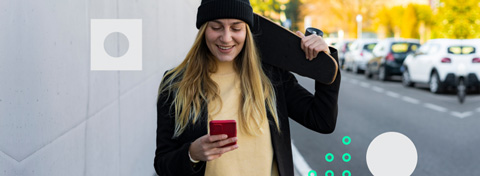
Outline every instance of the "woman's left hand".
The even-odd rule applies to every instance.
[[[304,51],[306,55],[306,59],[310,60],[310,61],[317,57],[318,53],[322,51],[330,55],[330,51],[328,45],[321,36],[313,35],[305,36],[302,32],[298,31],[297,30],[297,35],[301,37],[301,47]]]

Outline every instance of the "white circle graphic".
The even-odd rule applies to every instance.
[[[376,137],[370,144],[367,150],[366,157],[367,165],[371,173],[375,176],[410,176],[413,172],[417,164],[418,157],[416,148],[413,142],[406,136],[400,133],[396,132],[386,132]]]

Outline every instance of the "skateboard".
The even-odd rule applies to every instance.
[[[254,13],[254,27],[252,31],[258,49],[262,60],[262,63],[267,64],[311,78],[319,82],[327,85],[333,83],[337,75],[338,69],[336,49],[330,47],[331,54],[327,54],[324,52],[320,52],[316,58],[311,61],[307,60],[305,54],[300,45],[301,41],[301,38],[291,31],[264,17]],[[306,35],[313,30],[307,29]]]

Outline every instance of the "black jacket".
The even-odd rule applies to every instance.
[[[315,82],[315,94],[313,95],[300,85],[292,73],[267,65],[263,65],[264,71],[270,79],[276,92],[277,108],[281,132],[278,132],[272,116],[268,114],[273,149],[280,176],[294,176],[291,146],[289,123],[288,117],[308,128],[317,132],[324,133],[329,133],[333,132],[336,124],[337,114],[337,102],[340,83],[340,72],[338,71],[336,79],[332,85],[325,85]],[[189,124],[186,129],[178,138],[172,139],[174,128],[174,112],[170,110],[170,106],[173,100],[173,96],[169,96],[165,94],[160,94],[157,104],[157,147],[154,162],[154,166],[157,173],[161,176],[203,176],[205,171],[205,164],[207,163],[202,161],[194,167],[192,166],[188,156],[188,150],[191,143],[198,138],[208,133],[206,120],[193,126]],[[207,119],[208,115],[205,107],[201,118]]]

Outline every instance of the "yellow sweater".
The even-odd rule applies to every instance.
[[[214,120],[237,120],[237,141],[238,149],[223,154],[220,158],[207,162],[206,167],[205,175],[208,176],[268,176],[272,175],[277,176],[278,174],[277,164],[273,159],[273,148],[272,148],[270,132],[268,123],[264,123],[262,127],[263,134],[256,136],[248,135],[242,128],[239,128],[238,120],[238,116],[241,91],[240,86],[240,81],[238,75],[231,69],[231,65],[220,64],[217,73],[211,74],[211,78],[217,83],[220,93],[221,102],[218,98],[208,104],[209,121]],[[221,107],[219,103],[223,103]]]

